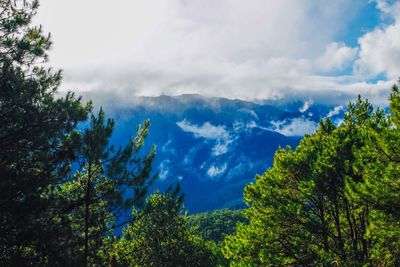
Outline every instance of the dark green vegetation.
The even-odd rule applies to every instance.
[[[87,265],[95,263],[98,258],[96,254],[97,248],[102,245],[104,236],[111,234],[117,225],[116,218],[119,212],[131,209],[134,204],[140,206],[153,178],[150,174],[152,161],[155,155],[154,148],[143,158],[136,157],[148,132],[149,123],[146,122],[138,128],[136,136],[127,141],[127,146],[114,148],[108,144],[115,123],[111,119],[105,120],[103,110],[94,116],[91,103],[84,103],[72,94],[68,94],[63,98],[55,98],[55,91],[61,80],[61,74],[42,66],[46,59],[46,51],[51,45],[49,37],[43,35],[40,28],[31,28],[29,24],[38,6],[37,1],[13,1],[1,0],[0,5],[0,32],[1,36],[0,49],[0,106],[1,110],[0,143],[2,149],[0,155],[1,180],[0,187],[0,265],[17,265],[21,266],[45,264],[53,265]],[[77,124],[88,120],[88,126],[82,131],[77,130]],[[131,199],[126,197],[126,191],[133,191]]]
[[[394,85],[390,99],[390,110],[387,115],[381,110],[374,111],[369,103],[359,98],[355,104],[350,104],[343,123],[337,127],[328,120],[321,121],[318,131],[310,136],[305,136],[295,151],[288,148],[279,150],[276,154],[273,167],[261,176],[256,177],[256,182],[245,188],[245,199],[250,207],[245,213],[250,220],[250,224],[237,226],[236,233],[225,238],[224,255],[231,260],[233,266],[384,266],[400,266],[400,222],[399,218],[400,174],[399,150],[400,146],[399,118],[400,112],[400,95],[398,87]]]
[[[212,244],[207,244],[197,237],[186,224],[186,217],[182,214],[181,199],[178,192],[152,195],[144,204],[148,189],[156,177],[152,175],[152,164],[155,154],[154,146],[147,154],[141,151],[150,125],[147,120],[137,128],[136,136],[129,138],[124,146],[113,147],[110,143],[115,121],[106,118],[103,111],[94,112],[91,103],[84,103],[71,92],[60,99],[54,95],[61,80],[61,73],[46,67],[46,52],[51,46],[50,36],[44,36],[40,28],[31,27],[30,23],[38,7],[37,1],[22,1],[0,0],[0,143],[1,147],[0,156],[0,266],[96,266],[111,265],[184,266],[190,260],[193,266],[216,265],[210,261],[215,260]],[[122,239],[115,236],[116,229],[126,226]],[[151,239],[151,235],[156,228],[160,231]],[[161,243],[165,253],[156,246]],[[146,246],[153,246],[150,252]],[[125,257],[125,251],[131,254]],[[152,221],[158,222],[153,226]]]
[[[147,199],[144,209],[140,211],[134,211],[134,215],[135,219],[133,223],[124,229],[123,236],[113,246],[111,250],[110,261],[111,265],[130,266],[130,265],[149,266],[217,266],[222,259],[222,256],[213,243],[204,241],[195,233],[195,229],[188,226],[188,217],[184,212],[181,205],[182,197],[178,195],[178,189],[174,192],[168,192],[164,194],[155,193]]]
[[[205,213],[197,214],[190,216],[189,225],[194,226],[201,237],[205,240],[210,240],[216,242],[223,242],[225,235],[234,233],[237,222],[247,223],[248,219],[244,215],[242,210],[235,210],[223,209]]]
[[[223,210],[189,217],[182,207],[182,196],[178,189],[148,195],[148,189],[156,177],[152,175],[152,163],[155,156],[154,147],[145,153],[142,148],[150,126],[148,120],[139,126],[135,136],[127,140],[125,146],[113,147],[110,143],[115,121],[107,118],[102,110],[94,112],[91,103],[84,103],[71,92],[60,99],[55,96],[62,74],[45,67],[46,53],[51,44],[49,37],[43,35],[41,28],[30,28],[30,22],[38,6],[36,1],[0,1],[0,266],[292,266],[400,266],[400,95],[398,87],[394,85],[390,99],[389,113],[373,109],[369,103],[360,99],[350,105],[341,125],[336,127],[330,120],[322,121],[316,133],[305,137],[294,151],[290,147],[278,150],[272,167],[245,188],[245,200],[250,207],[243,211]],[[122,227],[122,235],[117,234]]]

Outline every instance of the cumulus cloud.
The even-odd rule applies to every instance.
[[[353,48],[349,47],[342,43],[333,42],[327,45],[326,49],[323,55],[316,60],[315,65],[317,69],[323,72],[327,72],[335,70],[341,70],[345,68],[350,66],[356,58],[358,52],[358,48]]]
[[[359,94],[375,99],[383,95],[386,101],[389,86],[383,81],[368,83],[364,73],[377,74],[383,72],[390,78],[397,76],[399,62],[398,53],[398,18],[393,25],[379,27],[359,38],[359,47],[350,47],[336,38],[341,33],[346,31],[348,25],[365,4],[364,0],[319,1],[315,0],[263,0],[241,1],[220,0],[188,1],[183,0],[159,1],[120,0],[110,5],[107,0],[59,1],[43,0],[37,23],[43,23],[44,29],[52,32],[55,46],[50,55],[52,65],[65,68],[63,90],[73,90],[90,97],[103,104],[114,98],[114,105],[129,104],[136,95],[155,96],[162,94],[173,95],[196,93],[208,96],[218,96],[251,100],[257,99],[308,98],[312,95],[313,101],[345,102]],[[397,7],[378,0],[378,8],[388,16],[399,16],[391,10]],[[330,71],[341,71],[352,66],[356,59],[355,72],[340,76],[331,76]]]
[[[392,25],[382,28],[378,28],[371,32],[366,34],[359,39],[360,49],[359,59],[357,61],[355,67],[357,72],[361,74],[372,75],[372,76],[381,74],[385,74],[389,79],[397,79],[400,75],[400,20],[395,19],[397,21]]]
[[[304,118],[297,118],[286,121],[288,120],[278,121],[273,121],[271,122],[273,126],[273,130],[283,135],[288,136],[302,136],[306,134],[312,134],[318,127],[318,123],[315,122]]]
[[[400,18],[400,4],[399,2],[395,0],[393,3],[393,1],[383,0],[375,0],[377,7],[378,8],[385,14],[398,19]]]
[[[376,0],[376,5],[381,11],[383,16],[389,17],[394,22],[388,25],[384,24],[375,28],[374,30],[365,34],[358,39],[358,41],[360,48],[359,57],[354,65],[355,73],[360,75],[375,76],[380,74],[384,74],[390,79],[397,79],[400,75],[400,6],[400,2],[395,0],[395,2],[384,0]]]

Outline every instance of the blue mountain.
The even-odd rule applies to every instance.
[[[154,143],[158,149],[154,167],[160,176],[154,187],[163,190],[172,184],[180,183],[185,196],[184,204],[190,213],[194,213],[223,208],[239,208],[244,206],[243,197],[243,190],[246,184],[253,181],[256,174],[261,174],[272,165],[274,152],[279,148],[288,146],[296,147],[304,133],[310,133],[317,128],[319,119],[329,116],[333,119],[338,118],[343,112],[343,108],[313,104],[306,102],[293,102],[289,103],[265,101],[256,103],[239,100],[232,100],[221,98],[209,98],[196,95],[184,95],[175,97],[168,96],[150,97],[139,97],[131,107],[117,108],[113,109],[116,127],[112,142],[119,145],[128,136],[134,134],[136,125],[149,118],[151,122],[150,134],[146,141],[147,148]]]

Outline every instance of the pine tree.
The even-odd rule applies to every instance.
[[[382,110],[378,110],[374,115],[371,121],[365,125],[362,132],[366,145],[357,152],[358,163],[355,167],[359,173],[363,173],[365,181],[358,187],[353,188],[354,192],[362,199],[368,202],[371,207],[371,225],[368,230],[367,234],[375,245],[371,253],[371,257],[382,262],[381,265],[394,266],[400,266],[400,174],[400,158],[399,154],[400,142],[399,120],[400,116],[400,93],[397,85],[394,85],[390,97],[390,108],[388,114]]]
[[[45,66],[47,58],[46,52],[51,46],[50,36],[45,36],[40,27],[31,27],[31,21],[38,8],[38,2],[33,0],[0,0],[0,193],[0,266],[17,266],[46,265],[50,266],[93,265],[97,263],[97,251],[101,249],[102,241],[107,236],[112,235],[115,228],[131,220],[131,216],[121,221],[122,215],[129,214],[133,206],[140,207],[149,186],[155,177],[151,175],[151,164],[155,154],[154,146],[146,156],[140,151],[149,128],[148,120],[138,128],[137,135],[121,148],[113,148],[109,143],[115,122],[111,119],[105,120],[105,114],[101,109],[97,117],[93,115],[91,102],[83,104],[80,98],[71,93],[59,98],[54,95],[61,81],[61,73]],[[90,115],[89,126],[79,129]]]
[[[328,120],[321,121],[319,130],[311,136],[306,136],[294,151],[290,148],[280,149],[275,155],[273,167],[260,176],[256,177],[256,182],[247,186],[245,190],[245,199],[250,207],[245,213],[250,220],[249,224],[239,224],[234,235],[228,236],[225,240],[224,255],[232,261],[233,266],[367,266],[382,264],[371,255],[376,245],[368,234],[371,226],[371,208],[369,203],[354,190],[364,184],[364,174],[355,168],[358,163],[357,152],[366,145],[362,133],[373,117],[373,108],[368,102],[358,99],[356,103],[350,105],[343,124],[337,127]]]
[[[143,210],[134,212],[135,220],[123,230],[123,237],[114,244],[109,257],[110,266],[169,266],[173,267],[184,266],[217,266],[218,260],[213,244],[204,242],[200,237],[195,234],[195,229],[188,226],[188,218],[181,206],[182,197],[179,193],[179,187],[173,191],[169,190],[166,194],[155,193],[149,197]]]
[[[132,216],[127,216],[133,207],[140,208],[149,187],[156,177],[151,174],[151,165],[156,152],[154,146],[147,155],[142,158],[137,155],[144,144],[144,139],[148,134],[149,122],[145,121],[143,125],[138,127],[136,136],[130,139],[127,145],[116,149],[108,143],[112,133],[115,122],[111,119],[105,120],[104,113],[101,109],[98,116],[91,115],[90,125],[81,135],[81,147],[77,159],[78,167],[69,181],[61,185],[61,197],[66,197],[71,208],[66,214],[69,218],[73,236],[68,236],[66,241],[71,240],[78,241],[70,246],[69,261],[75,260],[77,264],[86,266],[100,263],[102,259],[98,257],[97,252],[103,245],[104,237],[112,235],[115,230],[132,221]]]
[[[31,27],[30,23],[38,7],[37,1],[22,1],[0,0],[0,162],[0,264],[26,266],[41,261],[42,255],[39,253],[43,238],[48,236],[45,218],[49,209],[50,202],[44,195],[49,185],[57,182],[58,178],[68,172],[69,162],[74,158],[74,137],[77,124],[87,118],[87,114],[91,107],[90,103],[85,105],[71,93],[62,98],[56,98],[54,94],[61,80],[61,73],[52,71],[41,64],[47,60],[46,52],[51,45],[50,36],[44,36],[40,27]]]

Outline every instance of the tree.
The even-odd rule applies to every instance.
[[[0,165],[0,264],[25,266],[40,261],[41,255],[37,252],[42,245],[43,237],[49,235],[44,233],[47,229],[45,219],[46,215],[49,210],[50,202],[44,195],[49,185],[58,182],[58,178],[68,172],[69,163],[74,157],[73,151],[76,147],[73,141],[78,123],[85,120],[88,112],[91,108],[91,104],[82,104],[80,99],[70,93],[62,98],[56,98],[54,94],[61,80],[61,74],[43,66],[41,63],[47,61],[46,51],[51,45],[49,36],[44,36],[40,27],[31,27],[30,22],[38,7],[37,1],[22,1],[0,0],[0,7]]]
[[[212,244],[206,243],[194,233],[194,229],[189,227],[187,223],[187,215],[184,214],[181,206],[182,196],[178,194],[179,190],[171,191],[164,194],[155,193],[149,197],[143,210],[134,212],[135,221],[124,230],[122,238],[116,242],[111,252],[109,265],[116,266],[211,266],[217,266],[216,259],[213,254],[213,250]]]
[[[234,233],[237,222],[247,223],[248,221],[243,214],[243,210],[238,210],[222,209],[220,210],[212,211],[204,213],[191,215],[189,218],[189,225],[195,227],[199,233],[200,236],[205,240],[211,240],[215,242],[222,242],[225,235]]]
[[[399,232],[400,226],[400,158],[399,154],[400,142],[400,133],[399,129],[400,117],[400,95],[398,86],[394,84],[390,98],[390,108],[387,114],[382,110],[378,110],[368,124],[365,125],[362,132],[366,145],[356,153],[359,164],[355,167],[359,173],[363,173],[365,182],[353,189],[360,198],[368,202],[371,207],[371,226],[368,230],[368,235],[375,243],[380,245],[374,247],[371,257],[377,260],[380,259],[387,265],[400,266],[400,236]]]
[[[226,237],[225,242],[224,254],[236,266],[333,266],[390,266],[385,259],[374,257],[374,251],[381,250],[389,253],[393,247],[383,246],[371,237],[370,232],[373,227],[373,211],[370,203],[357,192],[357,188],[363,187],[367,175],[354,167],[360,164],[357,155],[366,145],[363,133],[374,117],[372,106],[359,98],[356,103],[350,105],[343,124],[338,127],[334,126],[329,120],[321,121],[319,130],[311,136],[306,136],[294,151],[289,148],[279,150],[275,155],[273,167],[268,170],[261,176],[256,176],[256,182],[247,186],[245,190],[245,199],[250,208],[244,212],[250,220],[250,224],[239,224],[234,235]]]
[[[131,221],[133,217],[125,215],[131,214],[131,210],[134,206],[140,209],[143,200],[147,193],[148,187],[157,177],[151,174],[153,161],[155,154],[155,147],[153,146],[149,153],[141,159],[138,154],[144,143],[144,139],[148,135],[149,121],[138,127],[136,136],[130,139],[126,146],[116,149],[108,143],[113,131],[114,122],[111,118],[105,121],[104,112],[100,110],[98,116],[91,115],[90,126],[81,133],[81,144],[77,160],[77,169],[66,183],[62,184],[58,192],[61,192],[60,196],[65,198],[64,202],[68,203],[69,210],[64,212],[64,216],[68,216],[72,236],[67,236],[64,244],[71,240],[76,241],[69,247],[70,251],[68,259],[71,264],[75,256],[76,265],[92,265],[101,260],[97,255],[97,250],[103,245],[104,237],[113,235],[113,231]]]
[[[133,206],[140,207],[151,181],[156,177],[151,175],[151,164],[155,154],[154,147],[143,158],[140,149],[148,132],[149,124],[148,120],[138,128],[137,136],[130,139],[126,146],[116,149],[109,144],[115,122],[111,119],[105,120],[105,114],[101,109],[97,117],[93,115],[91,102],[83,104],[80,98],[69,92],[62,98],[56,97],[55,93],[61,81],[61,73],[45,66],[47,58],[46,52],[51,46],[50,36],[45,36],[40,27],[29,26],[38,8],[38,0],[0,0],[0,170],[0,265],[26,266],[37,265],[63,266],[68,265],[89,265],[96,263],[96,253],[105,237],[113,234],[112,230],[132,219],[121,220],[120,212],[129,212]],[[87,119],[91,115],[88,127],[81,126]]]

